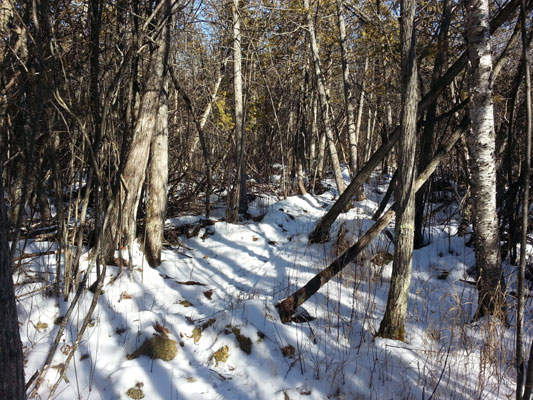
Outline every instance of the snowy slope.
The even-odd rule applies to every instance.
[[[237,224],[217,222],[200,230],[197,236],[179,238],[182,244],[165,249],[161,267],[150,269],[138,249],[134,253],[134,267],[119,274],[119,267],[108,267],[106,282],[94,316],[53,399],[123,399],[134,398],[157,399],[424,399],[504,399],[513,393],[513,329],[487,323],[470,324],[477,301],[476,292],[465,272],[474,262],[473,250],[465,246],[465,239],[455,236],[456,224],[453,206],[439,212],[432,222],[431,245],[415,252],[407,326],[407,343],[375,338],[386,304],[392,264],[374,265],[376,253],[393,253],[393,247],[386,235],[380,235],[357,261],[313,296],[303,307],[316,319],[310,322],[282,324],[274,305],[306,282],[330,262],[372,224],[370,218],[388,182],[373,182],[368,199],[335,222],[330,244],[310,245],[306,237],[334,200],[331,191],[319,196],[297,196],[280,201],[261,195],[252,205],[251,214],[257,218]],[[68,304],[38,289],[54,280],[55,256],[50,255],[30,260],[18,275],[16,288],[26,362],[26,379],[41,369],[58,327],[53,322],[67,311]],[[36,396],[45,400],[57,378],[94,294],[86,290],[69,322],[60,346]],[[156,323],[165,328],[169,338],[177,343],[177,355],[169,362],[142,355],[131,360],[126,357],[154,335]],[[24,251],[28,253],[54,248],[51,243],[27,242]],[[197,222],[200,217],[182,217],[167,221],[175,226]]]

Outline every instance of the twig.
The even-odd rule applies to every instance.
[[[88,311],[85,317],[82,325],[79,331],[75,341],[71,348],[68,356],[64,363],[64,366],[61,371],[60,375],[51,389],[49,395],[49,399],[51,399],[56,390],[60,383],[66,373],[67,368],[75,353],[86,329],[91,319],[93,313],[96,307],[98,300],[103,284],[106,272],[106,263],[103,266],[102,272],[98,278],[97,283],[96,290],[92,300]],[[80,289],[84,287],[80,285]]]
[[[59,329],[53,342],[46,359],[43,365],[42,370],[36,382],[32,392],[28,397],[33,399],[37,394],[38,390],[43,381],[52,361],[60,341],[65,329],[67,322],[75,307],[84,289],[90,271],[87,272],[76,293],[64,317],[59,325]]]

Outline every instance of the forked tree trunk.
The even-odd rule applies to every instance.
[[[473,218],[476,246],[476,264],[479,274],[478,290],[479,288],[478,306],[475,318],[495,313],[503,317],[505,299],[502,286],[503,274],[500,257],[498,222],[496,204],[496,173],[494,121],[492,94],[490,83],[492,68],[489,22],[489,0],[466,0],[465,4],[466,8],[466,29],[468,45],[468,57],[470,61],[469,77],[470,93],[469,111],[471,119],[471,134],[467,137],[471,157],[470,162],[473,209]]]
[[[341,170],[330,119],[329,103],[327,97],[327,88],[325,78],[320,63],[319,51],[316,36],[315,28],[310,7],[309,0],[304,0],[304,7],[305,9],[309,34],[310,44],[312,54],[319,97],[321,114],[324,125],[332,167],[339,195],[346,189]]]
[[[103,250],[106,263],[113,263],[114,251],[119,248],[132,245],[136,235],[136,214],[146,170],[153,133],[156,129],[158,121],[160,104],[160,95],[164,88],[165,77],[167,69],[169,44],[170,40],[169,24],[165,22],[161,30],[154,41],[155,48],[152,52],[145,76],[146,86],[139,105],[138,117],[134,129],[132,142],[126,156],[125,164],[119,178],[119,186],[108,209],[106,221],[103,231]],[[163,0],[166,4],[162,9],[161,20],[170,18],[170,0]]]
[[[396,186],[396,198],[398,202],[395,227],[395,246],[392,275],[386,310],[380,326],[378,335],[387,338],[405,341],[405,331],[404,326],[407,312],[408,298],[411,276],[414,233],[414,208],[415,192],[414,188],[415,176],[416,130],[418,95],[414,21],[415,13],[415,0],[402,0],[400,4],[401,9],[400,26],[402,77],[401,139],[398,149],[398,182]]]
[[[25,387],[22,346],[20,338],[19,328],[12,275],[11,260],[8,244],[7,230],[8,226],[6,207],[4,201],[4,192],[2,180],[0,178],[0,300],[0,321],[3,321],[0,325],[0,398],[3,399],[25,400]],[[0,177],[3,176],[2,171],[2,165],[0,162]]]

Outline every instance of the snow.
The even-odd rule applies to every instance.
[[[474,251],[465,245],[465,238],[454,236],[457,226],[453,205],[432,217],[431,244],[414,253],[405,343],[375,337],[385,309],[392,265],[374,266],[369,259],[379,251],[393,252],[393,246],[385,235],[378,236],[360,258],[308,300],[302,307],[317,319],[308,322],[281,324],[275,305],[322,270],[342,251],[339,230],[344,223],[345,240],[351,243],[372,225],[371,218],[389,181],[372,181],[366,191],[370,197],[340,217],[333,226],[331,243],[311,245],[306,238],[334,200],[334,194],[295,196],[279,201],[269,195],[260,195],[251,205],[250,216],[264,216],[258,223],[248,219],[238,224],[219,222],[201,229],[197,237],[179,237],[184,246],[165,249],[159,269],[150,268],[138,248],[133,251],[134,266],[130,269],[108,266],[104,288],[89,326],[53,399],[128,399],[128,389],[139,388],[147,399],[419,399],[431,397],[442,399],[504,399],[514,393],[514,330],[485,320],[471,324],[478,296],[465,271],[474,264]],[[42,287],[54,283],[55,254],[27,260],[15,280],[27,379],[42,367],[58,329],[54,319],[65,314],[69,303],[49,295]],[[47,399],[94,295],[85,290],[71,318],[49,369],[36,397]],[[178,354],[169,362],[142,356],[128,361],[127,356],[155,334],[156,323],[168,329],[168,336],[178,343]],[[29,253],[54,249],[53,243],[27,241],[23,251]],[[166,223],[176,226],[200,222],[201,218],[189,216],[170,219]],[[240,346],[238,334],[251,340],[250,355]],[[227,361],[217,361],[213,354],[228,345]],[[89,266],[88,253],[82,259],[83,271]],[[532,329],[526,317],[526,333]],[[202,332],[200,337],[194,335],[195,327]],[[93,270],[90,282],[97,278]]]

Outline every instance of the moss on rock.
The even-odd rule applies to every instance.
[[[177,351],[177,346],[175,341],[171,339],[159,335],[155,335],[155,336],[151,338],[146,340],[138,349],[127,357],[129,360],[134,359],[142,355],[146,356],[153,359],[160,359],[164,361],[169,361],[175,358]]]

